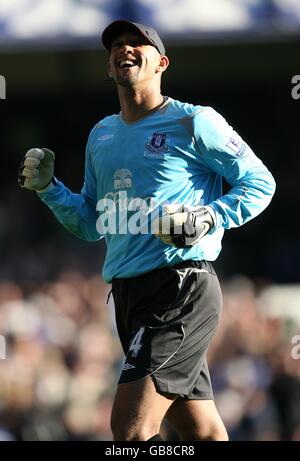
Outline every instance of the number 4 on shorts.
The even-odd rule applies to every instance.
[[[140,328],[136,334],[135,335],[131,343],[129,348],[129,352],[131,352],[132,357],[137,357],[138,353],[142,346],[142,340],[141,342],[145,329],[145,327],[140,327]]]

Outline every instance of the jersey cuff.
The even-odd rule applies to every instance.
[[[48,192],[54,189],[57,185],[57,181],[55,177],[53,176],[50,182],[45,188],[41,190],[37,190],[36,192],[40,194],[41,193]]]
[[[211,206],[207,205],[205,205],[204,208],[207,209],[207,210],[211,216],[213,220],[213,227],[214,229],[217,225],[217,219],[215,211]]]

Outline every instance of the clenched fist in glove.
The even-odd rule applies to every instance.
[[[198,243],[200,239],[206,235],[214,225],[214,220],[212,215],[207,208],[203,206],[195,207],[192,210],[181,206],[171,204],[164,206],[164,215],[157,220],[154,225],[155,235],[165,243],[180,248],[189,247]]]
[[[39,191],[44,189],[48,186],[52,179],[54,171],[54,163],[55,157],[54,153],[50,150],[46,148],[31,148],[26,154],[24,159],[21,163],[18,174],[18,184],[22,187],[32,190]]]

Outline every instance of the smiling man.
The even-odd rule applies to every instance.
[[[110,52],[110,57],[108,65],[108,70],[109,74],[117,84],[118,92],[123,119],[128,122],[134,121],[148,114],[151,109],[157,109],[159,105],[163,103],[164,99],[160,91],[161,77],[163,73],[167,68],[169,64],[169,60],[165,54],[165,48],[157,33],[152,29],[143,25],[120,20],[113,23],[103,32],[102,39],[104,45]]]
[[[112,284],[118,332],[126,357],[115,398],[111,423],[114,440],[160,440],[159,429],[165,416],[177,432],[181,440],[228,440],[227,432],[215,406],[206,357],[207,350],[218,325],[222,303],[220,286],[211,262],[219,256],[224,230],[244,224],[264,210],[270,202],[275,190],[274,179],[266,167],[220,114],[210,108],[180,102],[161,94],[161,78],[169,65],[164,46],[156,31],[145,25],[119,20],[109,25],[103,32],[102,41],[109,53],[108,71],[117,88],[122,112],[102,119],[91,131],[87,144],[84,186],[80,194],[74,194],[53,176],[54,154],[47,148],[33,148],[28,151],[19,171],[19,185],[35,191],[67,229],[83,239],[94,241],[104,236],[108,248],[102,274],[105,281]],[[232,186],[225,196],[222,192],[222,177]]]

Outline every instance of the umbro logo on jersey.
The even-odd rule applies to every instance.
[[[136,367],[128,363],[125,363],[123,367],[123,371],[130,370],[128,369],[133,369]]]
[[[105,134],[107,135],[103,135],[97,138],[97,140],[102,141],[106,141],[113,138],[115,136],[112,134]]]

